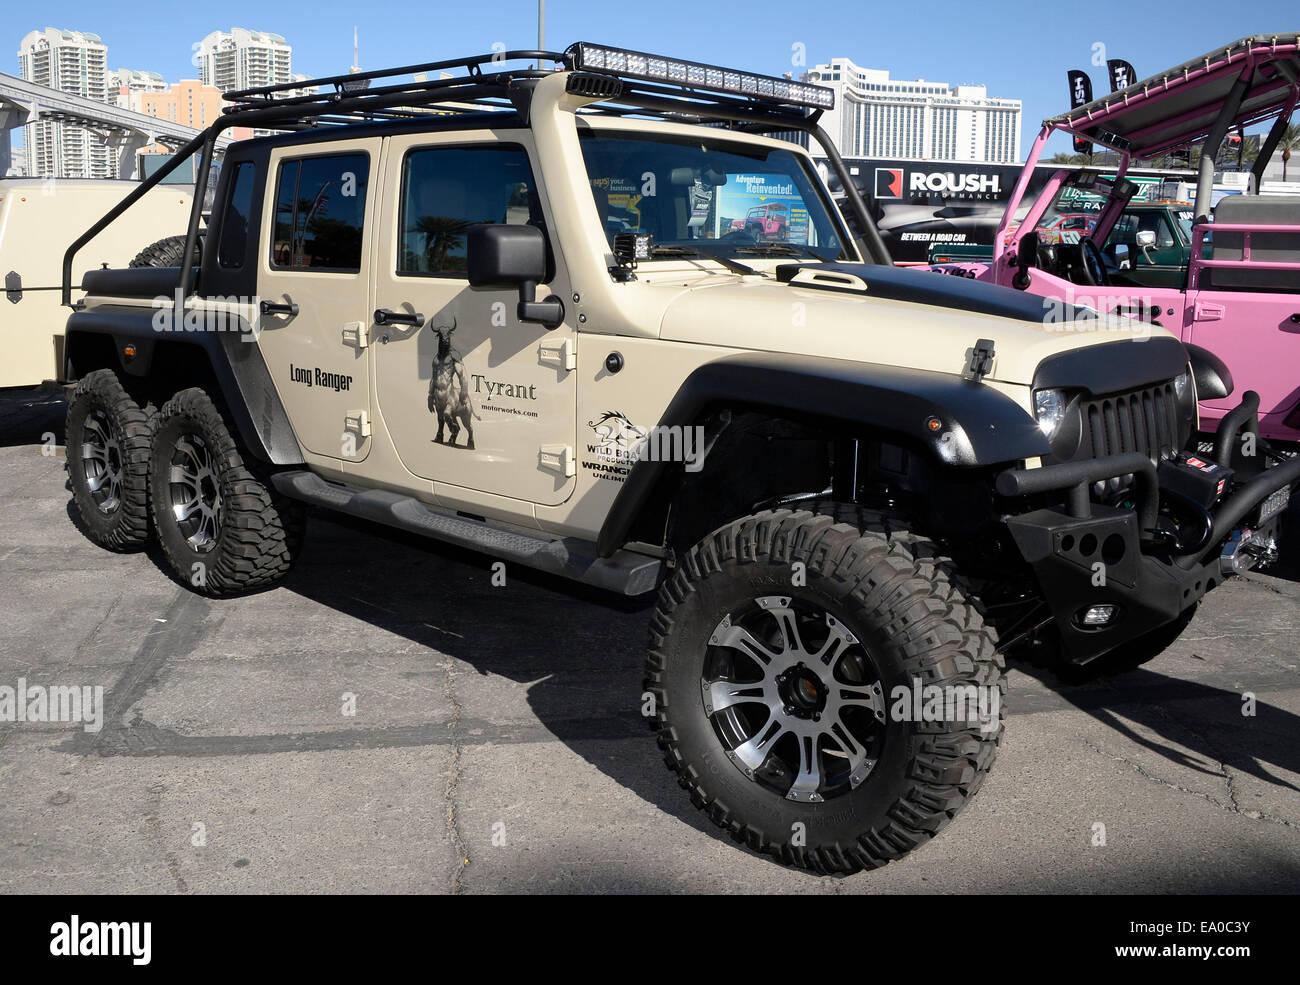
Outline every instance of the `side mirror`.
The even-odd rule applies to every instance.
[[[1117,270],[1126,270],[1131,269],[1131,263],[1130,250],[1128,244],[1121,243],[1113,246],[1111,250],[1116,266]]]
[[[1036,266],[1040,241],[1039,233],[1035,230],[1027,233],[1018,241],[1016,265],[1018,269],[1011,282],[1016,289],[1025,290],[1030,284],[1029,270]]]
[[[550,330],[562,323],[564,316],[563,302],[557,297],[551,296],[540,302],[534,300],[537,284],[546,278],[547,271],[545,235],[538,227],[526,225],[483,224],[469,227],[466,241],[468,276],[471,287],[517,287],[519,292],[517,315],[521,321],[541,323]]]
[[[1139,248],[1145,250],[1155,246],[1156,242],[1156,233],[1152,230],[1144,230],[1136,232],[1136,243]]]

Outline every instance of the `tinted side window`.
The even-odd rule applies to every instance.
[[[366,154],[345,154],[286,161],[280,167],[271,262],[274,266],[340,272],[359,272],[360,265],[369,162]]]
[[[239,163],[231,188],[230,197],[221,223],[221,238],[218,250],[219,265],[224,268],[242,268],[245,259],[249,217],[252,204],[255,168],[252,162]]]
[[[461,275],[466,269],[465,240],[468,227],[478,224],[543,224],[535,184],[525,149],[518,145],[498,144],[479,147],[449,147],[414,150],[407,155],[403,168],[402,206],[399,219],[402,236],[397,265],[398,275]]]

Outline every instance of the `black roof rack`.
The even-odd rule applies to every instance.
[[[833,90],[810,83],[749,73],[579,41],[562,52],[538,50],[503,50],[467,57],[226,92],[223,97],[230,105],[223,111],[223,126],[249,125],[267,129],[291,128],[304,122],[345,123],[357,120],[408,118],[425,114],[525,108],[530,84],[557,69],[581,73],[570,80],[569,90],[643,113],[711,117],[717,109],[742,114],[751,122],[770,116],[777,129],[818,115],[833,106]],[[533,67],[509,67],[517,62],[534,62]]]
[[[348,123],[363,119],[407,118],[431,113],[512,108],[511,89],[551,74],[551,69],[509,67],[510,63],[525,61],[563,65],[563,54],[537,50],[511,50],[460,58],[226,92],[222,96],[228,104],[220,122],[226,127],[243,125],[276,130],[278,124],[301,122]],[[429,79],[424,76],[458,70],[461,74]],[[404,80],[374,87],[375,82],[400,78]]]

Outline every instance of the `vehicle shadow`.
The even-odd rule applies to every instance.
[[[0,447],[12,447],[26,445],[41,445],[52,439],[59,446],[64,446],[64,429],[67,405],[61,389],[32,388],[12,389],[0,389]]]
[[[1167,675],[1141,667],[1081,684],[1070,684],[1050,668],[1016,661],[1009,665],[1035,679],[1133,745],[1151,751],[1173,764],[1210,776],[1223,776],[1225,768],[1300,793],[1300,786],[1272,772],[1269,767],[1300,775],[1300,749],[1294,738],[1300,731],[1300,716],[1257,699],[1251,715],[1243,714],[1243,692]],[[1008,697],[1008,704],[1014,709],[1014,694]],[[1207,766],[1207,760],[1221,765]]]
[[[312,509],[304,554],[280,588],[418,645],[424,651],[416,658],[440,672],[444,654],[468,665],[481,675],[495,675],[527,687],[527,707],[543,730],[649,804],[702,830],[717,830],[694,809],[665,766],[641,711],[643,661],[654,594],[628,599],[514,565],[507,566],[505,586],[493,586],[493,558],[332,513]],[[451,739],[442,726],[373,737],[373,745],[420,743],[440,729],[434,741],[481,742],[535,728],[532,722],[505,722],[495,716],[464,723]],[[475,705],[474,681],[457,683],[461,703]],[[172,578],[161,552],[151,547],[148,557]]]

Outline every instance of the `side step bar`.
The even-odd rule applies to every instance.
[[[561,538],[497,526],[491,521],[478,521],[431,507],[411,497],[380,489],[357,490],[328,481],[313,473],[301,470],[277,472],[271,478],[278,491],[291,498],[485,553],[498,560],[510,561],[620,594],[635,596],[654,590],[657,583],[661,560],[622,549],[609,558],[598,558],[596,545],[577,538]]]

